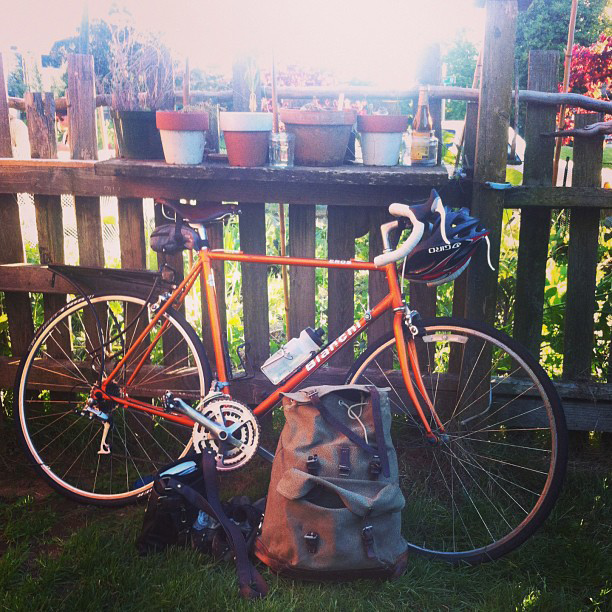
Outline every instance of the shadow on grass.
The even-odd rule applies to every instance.
[[[28,482],[27,469],[3,477],[0,511],[0,608],[8,610],[227,610],[267,609],[288,611],[357,610],[601,610],[612,609],[612,478],[610,474],[610,451],[598,443],[575,451],[564,490],[554,513],[539,532],[521,548],[500,561],[475,567],[454,566],[413,556],[406,575],[394,582],[362,581],[341,585],[299,583],[279,578],[263,570],[272,591],[266,600],[249,605],[238,597],[233,565],[215,563],[191,550],[176,549],[143,558],[137,555],[134,542],[142,521],[143,505],[115,511],[79,506],[43,488],[25,495],[16,488],[11,496],[8,482]],[[254,498],[265,490],[268,476],[264,465],[253,471],[224,478],[224,491],[245,489]]]

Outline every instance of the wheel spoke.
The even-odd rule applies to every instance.
[[[141,411],[126,410],[123,406],[96,396],[98,380],[111,371],[126,352],[126,346],[133,347],[134,352],[120,370],[116,380],[126,395],[140,398],[158,408],[161,387],[193,397],[203,397],[209,381],[205,380],[205,366],[195,333],[178,312],[171,310],[162,321],[163,328],[151,367],[147,366],[129,389],[125,387],[127,378],[150,348],[150,335],[145,337],[140,345],[133,344],[149,321],[149,313],[142,298],[119,295],[91,297],[92,306],[98,314],[100,327],[96,327],[91,305],[83,298],[76,298],[50,320],[34,341],[17,385],[19,409],[15,411],[19,432],[39,472],[56,488],[84,502],[118,504],[133,501],[151,485],[151,476],[164,465],[184,455],[191,441],[191,429],[160,416],[152,417]],[[111,453],[99,453],[104,423],[109,419],[112,424],[106,441]],[[89,397],[91,410],[82,411]]]
[[[558,399],[544,373],[513,341],[495,331],[485,332],[483,327],[448,319],[425,326],[425,335],[415,338],[421,373],[428,377],[423,381],[435,409],[444,424],[445,435],[433,445],[426,440],[424,426],[403,405],[406,391],[395,356],[395,340],[391,333],[370,348],[353,368],[347,380],[356,383],[383,383],[391,388],[389,395],[392,407],[399,403],[407,417],[393,421],[391,430],[402,475],[400,483],[408,503],[403,527],[404,535],[415,551],[455,560],[461,559],[474,563],[493,559],[517,546],[525,529],[531,531],[543,521],[557,496],[566,458],[565,427]],[[395,372],[382,369],[380,363],[393,363]]]

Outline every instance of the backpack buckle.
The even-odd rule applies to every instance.
[[[304,535],[304,539],[306,543],[307,549],[310,554],[314,554],[317,552],[319,543],[319,535],[314,532],[309,532]]]
[[[375,559],[376,555],[374,550],[374,546],[373,525],[366,525],[362,530],[362,539],[366,552],[368,559]]]
[[[369,472],[371,479],[377,479],[380,474],[382,470],[382,464],[379,455],[374,455],[369,463]]]
[[[307,461],[307,472],[312,475],[318,475],[320,468],[320,462],[317,454],[313,454],[308,456]]]

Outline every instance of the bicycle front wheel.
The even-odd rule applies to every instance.
[[[18,434],[25,450],[40,475],[59,492],[80,502],[102,505],[124,505],[147,493],[157,470],[186,453],[191,443],[190,427],[147,412],[125,407],[119,403],[89,406],[87,402],[100,379],[106,378],[131,346],[134,351],[114,379],[114,396],[135,399],[154,409],[159,409],[164,391],[170,390],[195,404],[204,396],[211,380],[210,369],[203,348],[195,332],[180,313],[171,308],[137,346],[136,341],[152,318],[151,310],[142,298],[126,295],[110,294],[90,297],[93,307],[82,297],[68,304],[44,324],[37,334],[21,363],[15,380],[14,410]],[[109,424],[105,438],[105,421]]]
[[[347,376],[347,383],[374,384],[380,387],[390,387],[389,397],[395,413],[392,432],[400,469],[400,484],[406,499],[402,525],[404,535],[413,551],[451,561],[464,561],[474,564],[500,557],[523,543],[548,516],[559,494],[567,459],[567,431],[559,397],[551,381],[535,359],[520,345],[507,336],[486,325],[452,318],[424,321],[425,333],[416,339],[417,354],[426,389],[446,432],[434,446],[426,439],[424,427],[407,395],[399,366],[395,339],[391,333],[368,349],[353,366]],[[436,432],[436,425],[431,417],[430,426]]]

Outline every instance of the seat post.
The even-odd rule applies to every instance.
[[[200,237],[206,248],[208,248],[208,239],[207,230],[205,224],[201,223],[198,226]]]

